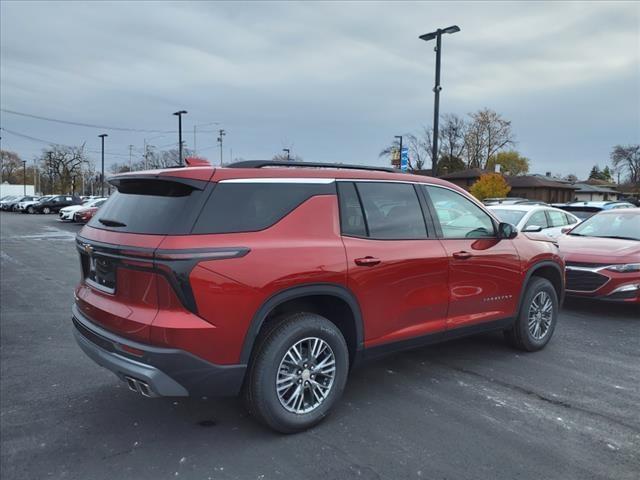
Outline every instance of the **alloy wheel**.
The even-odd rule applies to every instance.
[[[280,363],[276,379],[276,392],[281,405],[289,412],[297,414],[306,414],[318,408],[328,396],[334,383],[336,372],[336,365],[334,353],[328,343],[318,337],[308,337],[299,341],[289,348]]]
[[[540,340],[545,337],[551,325],[553,314],[553,303],[550,295],[544,291],[540,291],[534,297],[530,305],[528,315],[528,328],[531,335],[535,340]]]

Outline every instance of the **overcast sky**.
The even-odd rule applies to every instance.
[[[594,164],[606,165],[613,144],[640,143],[640,2],[517,3],[495,2],[405,2],[247,3],[127,2],[27,2],[1,1],[1,105],[4,109],[88,124],[167,131],[174,133],[137,133],[74,126],[1,113],[2,128],[43,140],[75,145],[85,142],[90,151],[99,152],[98,133],[107,132],[107,162],[128,162],[129,145],[134,144],[134,160],[147,136],[152,145],[169,148],[177,142],[175,110],[185,109],[184,128],[187,147],[194,147],[193,126],[198,124],[197,151],[218,162],[214,128],[226,129],[224,156],[251,159],[268,159],[287,146],[306,160],[383,164],[377,153],[398,134],[416,131],[433,120],[434,46],[417,39],[420,34],[455,23],[462,31],[443,38],[441,113],[465,114],[488,106],[512,121],[519,151],[532,160],[532,172],[574,173],[583,178]],[[2,131],[2,146],[30,161],[47,145]]]

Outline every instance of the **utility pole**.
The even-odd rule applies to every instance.
[[[37,172],[37,161],[38,160],[34,159],[33,175],[34,187],[34,196],[39,190],[38,191]]]
[[[182,128],[182,119],[181,121],[182,115],[189,113],[185,110],[182,110],[175,112],[172,114],[178,117],[178,126],[179,148],[179,165],[184,165],[183,160],[183,151]]]
[[[437,176],[438,150],[439,124],[439,104],[440,92],[443,88],[440,84],[441,54],[441,38],[443,33],[452,34],[460,31],[459,27],[455,25],[422,35],[419,38],[425,41],[436,40],[436,45],[435,49],[436,55],[435,78],[435,85],[433,90],[435,95],[434,102],[434,122],[433,135],[432,158],[432,176]]]
[[[54,152],[48,151],[47,153],[48,159],[47,163],[47,167],[49,179],[49,185],[50,189],[49,194],[53,194],[53,178],[52,157],[52,153]]]
[[[132,150],[134,147],[135,146],[130,144],[129,147],[129,170],[131,173],[132,169]]]
[[[105,134],[101,134],[97,136],[101,138],[101,173],[100,177],[101,185],[101,197],[104,197],[104,144],[105,138],[109,135]]]
[[[220,166],[224,165],[223,164],[223,138],[226,134],[225,130],[224,129],[220,129],[219,131],[219,135],[217,139],[218,144],[219,142],[220,152]]]
[[[26,161],[24,160],[22,161],[23,165],[23,195],[26,196]]]

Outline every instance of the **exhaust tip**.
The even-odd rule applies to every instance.
[[[137,383],[140,394],[146,397],[152,397],[152,395],[149,387],[148,384],[144,383],[145,382],[138,381]]]
[[[130,377],[125,377],[128,387],[131,391],[138,392],[138,389],[136,380]]]

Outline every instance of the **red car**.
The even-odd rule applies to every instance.
[[[394,351],[490,330],[504,331],[508,340],[518,348],[532,352],[545,346],[553,334],[564,289],[563,278],[564,265],[554,242],[531,240],[507,223],[501,223],[463,189],[439,179],[398,173],[390,169],[306,163],[242,162],[216,169],[201,162],[188,162],[189,167],[117,175],[109,180],[117,190],[78,235],[77,244],[84,275],[74,294],[73,320],[76,339],[87,355],[128,383],[129,387],[145,396],[243,395],[253,416],[280,432],[296,432],[318,423],[342,395],[350,368],[363,360]],[[445,214],[452,208],[460,214],[452,219]]]
[[[104,199],[97,202],[92,206],[90,207],[83,208],[74,213],[73,217],[73,221],[77,223],[87,223],[95,214],[98,210],[108,199]]]
[[[566,283],[567,295],[595,298],[621,302],[640,303],[640,208],[604,211],[584,221],[559,238],[560,249],[566,263]]]

